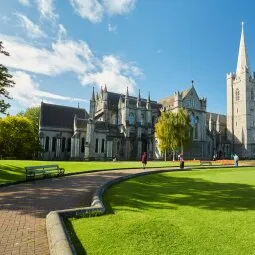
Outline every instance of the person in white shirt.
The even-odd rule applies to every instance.
[[[239,158],[237,154],[235,154],[234,157],[234,166],[237,167],[238,167],[238,164]]]

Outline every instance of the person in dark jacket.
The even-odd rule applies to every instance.
[[[147,161],[147,153],[145,152],[143,152],[141,160],[142,161],[143,169],[147,168],[146,167]]]

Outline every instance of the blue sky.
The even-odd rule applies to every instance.
[[[11,91],[13,97],[10,113],[14,114],[31,106],[38,104],[42,101],[57,104],[83,107],[89,110],[89,100],[91,96],[92,86],[97,92],[105,83],[110,91],[125,93],[127,85],[131,94],[137,95],[139,88],[142,96],[146,98],[149,91],[153,100],[159,100],[179,91],[189,88],[193,79],[199,97],[207,97],[207,111],[226,114],[226,88],[225,77],[227,72],[235,72],[236,68],[241,29],[241,21],[245,22],[245,34],[251,68],[253,70],[255,58],[255,18],[254,14],[255,2],[251,0],[233,1],[225,0],[62,0],[1,0],[0,17],[0,38],[11,57],[0,56],[0,61],[9,68],[17,84]]]

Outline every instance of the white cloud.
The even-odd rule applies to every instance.
[[[21,23],[21,26],[26,30],[26,34],[30,37],[32,38],[36,38],[45,37],[46,35],[41,30],[39,26],[35,24],[29,19],[26,16],[19,13],[14,14],[18,17]]]
[[[20,3],[26,6],[29,6],[30,4],[29,0],[19,0]]]
[[[57,20],[55,19],[59,16],[56,14],[55,13],[55,9],[53,3],[54,0],[37,0],[38,8],[39,11],[42,17],[49,20]]]
[[[133,10],[135,7],[136,0],[103,0],[103,3],[107,11],[110,15],[119,15],[127,13]]]
[[[93,69],[93,55],[91,51],[86,43],[81,41],[76,42],[74,41],[58,41],[55,43],[53,43],[50,50],[41,48],[37,48],[26,43],[18,38],[0,35],[2,41],[5,47],[10,52],[10,57],[7,57],[2,54],[0,56],[0,62],[4,64],[9,67],[30,72],[52,76],[55,75],[70,71],[76,73],[80,74],[89,70]]]
[[[70,0],[70,2],[76,13],[77,12],[82,18],[87,19],[93,23],[97,23],[101,21],[103,17],[103,7],[99,1],[97,0]]]
[[[133,62],[127,62],[122,60],[116,56],[110,55],[103,56],[102,58],[95,56],[85,41],[74,41],[69,39],[59,40],[52,44],[50,49],[40,48],[30,45],[16,37],[5,36],[0,34],[0,37],[5,47],[11,55],[8,57],[0,53],[0,62],[9,67],[21,71],[21,70],[32,73],[54,76],[68,72],[72,72],[77,75],[82,85],[95,85],[99,87],[104,84],[107,84],[108,90],[123,93],[128,85],[130,93],[134,93],[136,85],[136,80],[143,77],[143,71]],[[66,30],[60,26],[60,31],[64,32],[66,38]]]
[[[113,25],[109,23],[108,26],[108,31],[110,32],[117,33],[117,25]]]
[[[47,101],[52,99],[56,100],[75,101],[84,102],[88,102],[87,100],[76,98],[69,97],[58,95],[40,90],[39,84],[34,80],[32,78],[28,73],[20,71],[17,71],[12,73],[14,81],[16,83],[14,87],[9,89],[10,93],[14,100],[18,101],[22,106],[28,107],[32,105],[39,105],[42,100]]]
[[[94,23],[98,23],[102,21],[104,14],[104,13],[108,13],[110,15],[120,15],[125,14],[132,11],[135,7],[136,0],[69,0],[76,13],[82,17],[82,18],[87,19],[91,22]]]
[[[97,72],[91,73],[86,74],[81,80],[82,84],[86,85],[91,84],[97,85],[99,89],[103,84],[107,84],[108,90],[121,93],[125,93],[126,87],[128,87],[131,94],[135,92],[136,83],[134,79],[142,76],[143,74],[141,70],[132,63],[126,63],[114,56],[110,55],[108,56],[104,56],[102,61],[100,64],[100,68]]]

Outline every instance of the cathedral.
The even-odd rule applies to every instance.
[[[185,159],[212,159],[215,155],[219,158],[229,158],[232,153],[236,153],[242,158],[252,158],[255,154],[255,117],[254,113],[255,107],[255,76],[251,76],[244,36],[243,26],[242,28],[237,67],[236,73],[229,73],[226,78],[227,84],[227,115],[207,112],[207,99],[198,95],[193,82],[187,90],[177,91],[163,99],[156,101],[151,100],[150,95],[143,99],[139,92],[136,97],[129,95],[128,87],[125,94],[108,91],[106,84],[99,92],[95,93],[93,88],[91,96],[89,114],[85,109],[41,103],[41,110],[39,134],[43,150],[41,159],[48,160],[111,160],[115,158],[119,160],[140,160],[142,152],[146,151],[149,159],[163,159],[163,153],[159,151],[157,138],[155,136],[155,127],[161,111],[170,111],[177,112],[181,107],[188,110],[193,131],[193,136],[192,146],[184,152]]]
[[[255,106],[255,73],[251,73],[250,67],[248,59],[248,52],[246,47],[243,24],[242,22],[242,27],[236,73],[228,73],[226,77],[227,89],[227,124],[228,140],[230,141],[232,150],[236,153],[242,158],[255,158],[255,112],[254,114]]]

